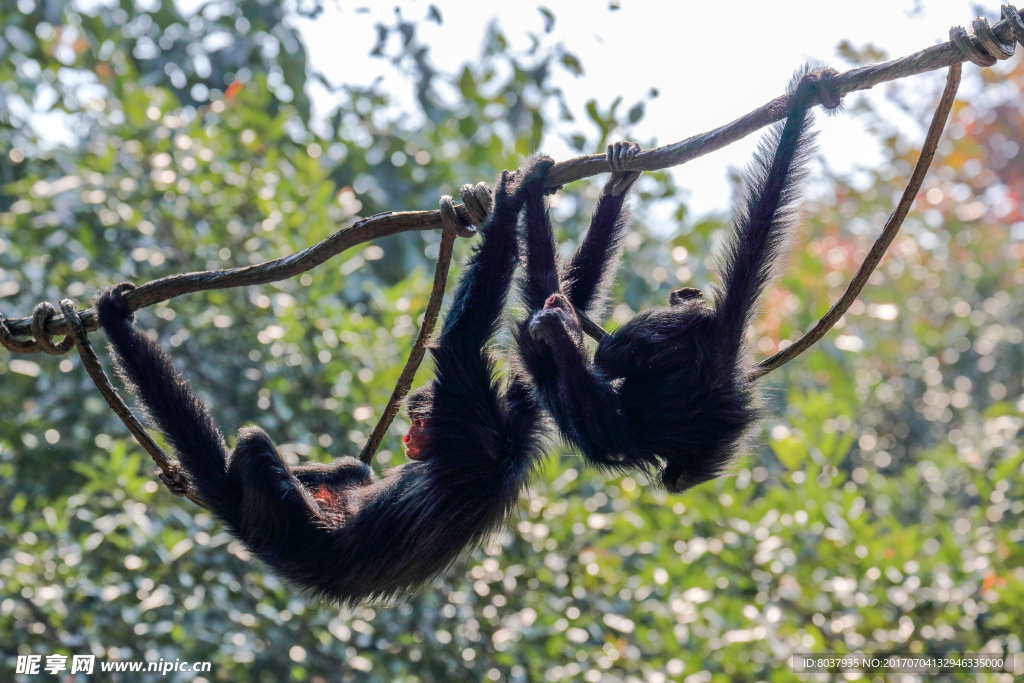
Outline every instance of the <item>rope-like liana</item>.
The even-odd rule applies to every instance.
[[[6,349],[14,353],[30,354],[42,351],[34,338],[25,340],[19,339],[11,332],[7,325],[7,318],[0,314],[0,344]]]
[[[293,255],[250,266],[173,275],[143,284],[124,298],[132,311],[185,294],[199,291],[269,283],[289,278],[308,271],[349,248],[371,240],[404,232],[434,230],[443,227],[441,211],[386,212],[366,218]],[[949,42],[927,48],[912,55],[880,64],[857,68],[834,76],[832,82],[837,97],[885,82],[950,66],[969,60],[986,66],[1005,56],[1014,39],[1024,45],[1024,22],[1019,11],[1008,5],[1002,5],[1002,20],[992,27],[982,19],[973,24],[982,36],[952,35]],[[790,97],[787,93],[726,125],[672,144],[638,153],[624,170],[650,171],[676,166],[724,147],[784,117],[789,108]],[[545,178],[545,187],[554,188],[610,170],[604,154],[583,156],[555,164]],[[31,353],[40,350],[32,344],[27,352],[10,340],[32,334],[30,318],[7,319],[0,327],[0,344],[14,352]],[[43,330],[46,335],[67,334],[67,323],[60,315],[46,319]],[[86,309],[80,313],[86,330],[98,328],[94,310]],[[455,212],[460,221],[473,224],[468,206],[455,206]],[[998,45],[995,55],[988,53],[988,45]]]
[[[961,65],[957,63],[950,66],[945,87],[931,122],[916,166],[895,210],[844,293],[814,327],[791,345],[757,364],[752,375],[760,377],[788,362],[819,341],[838,321],[846,312],[861,292],[899,230],[910,209],[931,164],[955,98],[961,77]]]
[[[88,333],[72,300],[64,299],[59,302],[61,310],[69,324],[69,338],[77,348],[84,367],[108,405],[123,422],[139,443],[151,456],[160,469],[160,478],[174,494],[184,496],[202,507],[206,507],[198,495],[189,488],[183,472],[179,465],[168,457],[156,443],[121,398],[104,371],[97,356],[88,339]]]
[[[51,304],[45,301],[38,304],[34,310],[30,325],[35,339],[35,343],[41,351],[50,355],[62,355],[71,349],[75,343],[72,336],[68,335],[59,343],[54,342],[53,337],[45,332],[45,323],[56,315],[56,308]]]
[[[463,185],[460,194],[468,211],[467,222],[456,214],[453,198],[449,195],[442,196],[439,203],[444,224],[439,248],[432,289],[419,331],[402,372],[380,418],[360,454],[360,460],[367,464],[371,462],[388,429],[397,415],[426,353],[427,345],[436,325],[446,286],[456,236],[471,236],[477,233],[473,225],[483,225],[489,214],[493,201],[492,191],[484,182],[476,185]]]

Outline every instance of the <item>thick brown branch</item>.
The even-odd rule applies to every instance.
[[[399,410],[402,402],[410,388],[416,373],[425,355],[428,341],[432,334],[437,321],[445,290],[456,233],[452,230],[443,230],[441,239],[432,290],[420,329],[406,364],[380,419],[360,455],[360,460],[365,463],[370,463],[385,434]]]
[[[754,376],[761,376],[779,367],[809,348],[823,337],[847,311],[864,287],[896,235],[909,211],[932,161],[944,127],[955,99],[961,76],[961,65],[957,63],[950,66],[945,88],[930,125],[920,156],[910,180],[896,208],[845,292],[817,324],[793,344],[756,365]]]
[[[249,267],[175,275],[149,282],[124,296],[133,311],[189,292],[267,283],[286,279],[314,268],[333,256],[360,243],[401,232],[438,229],[442,227],[439,211],[424,211],[385,213],[367,218],[294,255]],[[788,110],[790,95],[785,95],[724,126],[673,144],[639,153],[624,169],[650,171],[675,166],[724,147],[767,125],[782,119]],[[855,69],[833,77],[832,84],[837,95],[870,88],[877,84],[961,63],[967,59],[954,43],[946,42],[897,60]],[[557,163],[548,173],[545,184],[550,189],[578,180],[609,171],[605,155],[589,155]],[[30,318],[7,319],[7,327],[14,336],[31,335]],[[47,335],[68,334],[67,324],[61,315],[47,320],[44,330]],[[1013,42],[1013,32],[1004,19],[992,27],[995,37],[1004,42]],[[94,311],[89,309],[82,312],[82,320],[89,331],[97,328]],[[471,223],[467,209],[461,204],[457,209],[459,217]]]

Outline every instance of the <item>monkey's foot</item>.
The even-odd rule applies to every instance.
[[[546,155],[538,155],[527,158],[516,172],[516,192],[528,192],[538,184],[542,185],[549,169],[555,164],[554,160],[550,157]]]

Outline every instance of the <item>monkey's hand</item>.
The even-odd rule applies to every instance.
[[[115,318],[133,320],[134,314],[123,297],[123,292],[133,290],[136,286],[128,281],[102,289],[94,298],[94,305],[101,320]]]
[[[642,173],[642,171],[635,171],[625,170],[624,166],[629,165],[641,150],[637,143],[617,142],[608,146],[606,153],[606,159],[613,172],[606,184],[604,190],[604,194],[616,196],[621,195],[628,191]]]
[[[535,312],[530,321],[528,328],[529,333],[532,338],[556,349],[564,348],[567,344],[577,348],[583,344],[583,336],[579,320],[569,300],[563,294],[552,294],[545,302],[543,308]]]
[[[518,202],[525,201],[528,196],[534,193],[542,194],[544,182],[547,172],[555,163],[551,157],[544,155],[536,155],[526,159],[516,171],[512,173],[504,172],[499,182],[499,191],[504,190],[511,201]],[[502,189],[502,181],[506,182]]]

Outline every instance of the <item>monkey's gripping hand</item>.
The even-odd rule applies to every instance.
[[[523,203],[531,193],[536,194],[536,187],[543,188],[543,183],[548,171],[555,163],[553,159],[546,155],[537,155],[526,159],[516,171],[502,171],[499,177],[495,193],[495,212],[499,207],[506,208],[512,208],[521,207]]]
[[[639,144],[626,142],[617,142],[608,146],[606,153],[606,159],[613,172],[606,184],[604,190],[605,195],[619,196],[627,192],[641,175],[642,171],[625,170],[625,166],[631,164],[635,157],[641,150]]]
[[[547,298],[542,309],[534,313],[529,322],[528,330],[531,337],[552,347],[556,348],[567,340],[575,347],[583,347],[583,337],[580,322],[568,298],[561,294],[556,293]]]

